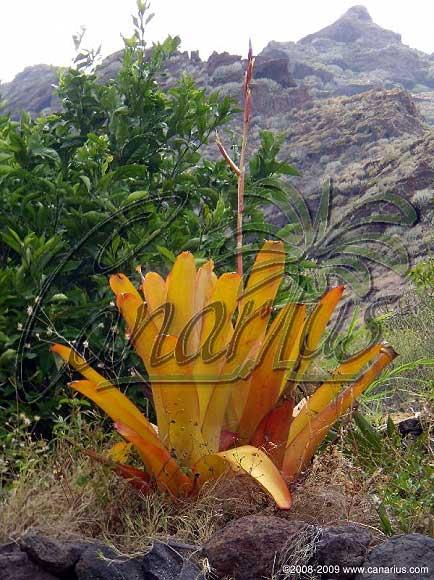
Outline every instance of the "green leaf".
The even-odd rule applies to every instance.
[[[127,201],[130,202],[148,198],[149,196],[149,192],[143,190],[139,190],[129,194],[127,197]]]
[[[164,257],[172,264],[175,262],[176,257],[174,253],[167,248],[162,246],[157,246],[157,249],[160,254]]]

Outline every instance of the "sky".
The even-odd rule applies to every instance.
[[[181,36],[183,50],[199,50],[201,58],[207,58],[213,50],[245,54],[250,36],[256,54],[270,41],[295,41],[329,24],[338,18],[352,5],[357,4],[357,0],[304,0],[296,2],[289,0],[151,0],[151,8],[155,15],[148,28],[149,42],[163,40],[168,34]],[[42,63],[64,66],[70,64],[74,54],[72,36],[83,25],[87,27],[84,48],[95,48],[101,44],[104,57],[122,47],[121,33],[128,36],[132,34],[131,14],[135,12],[136,0],[0,0],[1,17],[0,26],[0,81],[7,82],[27,66]],[[366,6],[375,22],[383,27],[401,33],[404,43],[429,53],[434,53],[434,36],[432,29],[434,18],[434,2],[429,0],[366,0],[361,2]]]

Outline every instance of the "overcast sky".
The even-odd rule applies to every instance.
[[[294,41],[331,23],[358,1],[351,0],[303,0],[299,2],[288,0],[152,0],[152,10],[156,14],[148,29],[149,41],[161,40],[168,34],[181,36],[183,50],[200,50],[201,58],[206,58],[213,50],[246,53],[249,35],[253,40],[254,51],[258,52],[271,40]],[[122,47],[120,33],[131,34],[131,15],[135,10],[135,0],[1,0],[0,43],[0,81],[10,80],[26,66],[41,63],[68,66],[73,55],[72,35],[84,24],[87,28],[85,48],[93,48],[102,43],[102,54],[107,55]],[[406,44],[429,53],[434,52],[434,0],[366,0],[361,3],[366,6],[375,22],[384,27],[400,33]]]

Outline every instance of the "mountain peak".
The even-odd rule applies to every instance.
[[[309,44],[318,39],[325,39],[332,42],[351,45],[355,43],[362,44],[368,48],[382,48],[392,44],[396,44],[401,42],[401,36],[398,34],[383,28],[374,23],[369,13],[365,7],[361,5],[355,5],[348,10],[337,20],[333,23],[319,31],[303,38],[300,42],[303,44]]]
[[[372,22],[372,19],[366,7],[362,5],[356,5],[354,6],[349,8],[345,14],[344,13],[344,17],[348,17],[355,18],[359,20],[370,22]]]

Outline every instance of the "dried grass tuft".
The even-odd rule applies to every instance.
[[[294,487],[294,506],[288,512],[277,510],[270,497],[247,476],[228,476],[206,485],[196,501],[172,501],[166,496],[158,492],[143,497],[110,471],[92,462],[75,447],[63,442],[18,479],[10,490],[4,491],[0,500],[0,543],[18,537],[32,528],[53,537],[65,537],[98,538],[110,544],[121,552],[129,554],[146,551],[154,538],[164,541],[174,538],[178,541],[196,545],[204,543],[215,531],[235,519],[252,514],[271,515],[322,525],[349,521],[375,527],[378,521],[376,510],[366,491],[355,467],[334,447],[317,457],[307,476]]]

